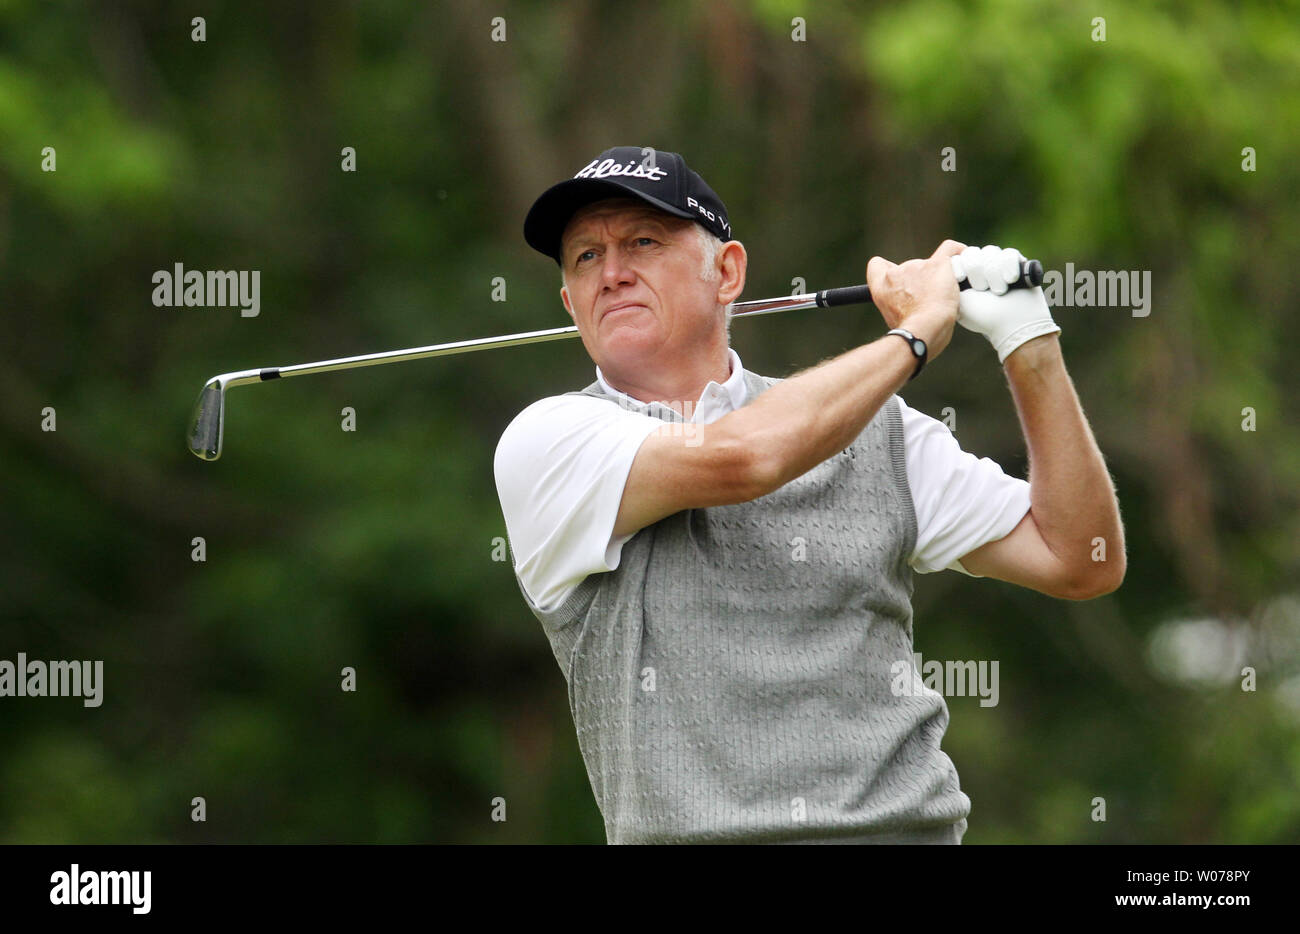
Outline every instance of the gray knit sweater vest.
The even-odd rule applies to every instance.
[[[639,531],[624,545],[617,570],[588,576],[559,608],[537,615],[566,679],[577,738],[610,843],[960,843],[970,806],[951,760],[939,748],[950,716],[942,695],[928,689],[915,696],[895,696],[896,662],[913,666],[910,557],[918,531],[906,473],[903,431],[897,399],[891,396],[850,447],[768,495],[746,503],[681,511]],[[744,371],[748,403],[780,380]],[[665,421],[684,422],[672,408],[652,402],[646,412]],[[580,393],[619,402],[594,382]]]

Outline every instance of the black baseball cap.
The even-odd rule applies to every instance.
[[[709,185],[695,172],[689,168],[681,155],[645,147],[626,146],[607,149],[580,169],[574,176],[551,187],[534,202],[525,220],[524,237],[530,246],[562,264],[561,237],[571,217],[585,205],[605,198],[634,197],[675,216],[696,221],[724,242],[734,239],[725,205]]]

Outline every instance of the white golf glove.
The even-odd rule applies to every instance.
[[[971,287],[960,292],[957,322],[965,328],[984,335],[996,350],[1001,364],[1015,350],[1030,339],[1062,330],[1053,320],[1041,287],[1009,289],[1008,285],[1019,278],[1024,257],[1014,248],[1003,249],[991,245],[980,248],[972,246],[950,259],[957,280],[966,279]]]

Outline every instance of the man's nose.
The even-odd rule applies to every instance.
[[[602,271],[602,281],[605,286],[612,288],[625,284],[629,284],[634,280],[634,275],[629,258],[621,248],[614,246],[606,251]]]

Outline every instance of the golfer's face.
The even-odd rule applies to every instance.
[[[567,226],[561,245],[567,285],[561,294],[592,359],[606,369],[631,367],[662,352],[686,349],[699,342],[700,333],[717,325],[717,282],[706,282],[699,276],[704,256],[691,228],[692,223],[623,199],[600,202],[577,213]]]

